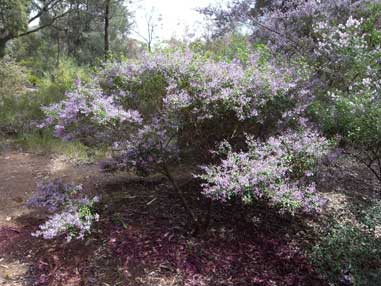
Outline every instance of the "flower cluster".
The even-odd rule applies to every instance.
[[[315,45],[314,40],[310,33],[314,24],[317,19],[339,19],[338,15],[345,15],[351,13],[359,7],[367,5],[371,1],[363,0],[358,0],[354,1],[350,0],[299,0],[277,1],[263,1],[242,0],[238,1],[234,1],[225,8],[219,7],[208,7],[200,11],[217,23],[217,34],[224,33],[236,29],[237,25],[244,25],[247,30],[252,31],[252,36],[254,41],[267,42],[270,49],[277,52],[282,51],[287,53],[289,51],[297,52],[301,54],[309,54],[311,48]]]
[[[84,239],[86,234],[90,233],[92,224],[99,220],[99,215],[93,211],[93,205],[100,200],[95,196],[92,200],[84,199],[73,202],[66,206],[62,212],[52,215],[44,224],[40,225],[40,229],[31,234],[36,237],[42,237],[45,239],[52,239],[66,234],[66,242],[70,242],[73,238],[78,239]]]
[[[357,19],[350,16],[342,24],[334,25],[326,21],[317,23],[314,30],[318,38],[315,53],[324,68],[322,71],[326,72],[332,77],[338,77],[341,81],[334,86],[331,84],[327,94],[327,99],[337,102],[344,101],[356,109],[358,108],[363,109],[366,102],[377,103],[380,98],[380,93],[381,83],[378,65],[381,54],[381,49],[380,42],[372,41],[372,34],[380,33],[376,27],[372,32],[366,30],[369,25],[364,19]]]
[[[39,184],[37,189],[33,196],[28,200],[27,205],[30,207],[42,208],[47,210],[50,212],[54,212],[62,208],[65,204],[69,202],[71,197],[76,194],[82,190],[82,186],[64,183],[60,180],[56,180],[48,182]]]
[[[315,54],[319,56],[323,55],[328,57],[340,50],[348,52],[348,49],[352,51],[353,55],[361,55],[364,53],[362,51],[367,49],[368,45],[366,39],[366,34],[361,30],[361,26],[365,20],[361,19],[356,19],[350,16],[344,24],[340,24],[336,26],[331,24],[327,21],[322,22],[318,22],[314,27],[314,32],[321,36],[317,43],[317,47],[315,50]]]
[[[90,233],[91,227],[94,222],[99,220],[99,216],[94,210],[94,204],[100,201],[98,196],[94,197],[93,199],[89,199],[81,194],[82,186],[78,185],[64,183],[59,180],[40,184],[37,190],[33,196],[28,202],[28,206],[42,208],[50,212],[58,212],[49,217],[49,218],[44,224],[40,225],[39,229],[31,235],[38,237],[42,237],[45,239],[52,239],[66,234],[66,240],[70,241],[74,238],[83,239],[86,234]]]
[[[380,84],[377,65],[381,54],[381,48],[380,43],[374,42],[369,42],[372,38],[372,33],[378,33],[378,30],[370,31],[366,31],[367,24],[363,18],[357,19],[351,16],[341,24],[333,24],[328,21],[319,22],[314,27],[314,32],[317,38],[317,45],[314,51],[318,61],[323,67],[322,71],[326,72],[332,77],[339,77],[342,84],[338,86],[348,92],[364,93],[364,91],[379,90]],[[356,74],[355,78],[352,74]]]
[[[110,128],[121,122],[128,122],[132,124],[138,124],[142,122],[142,118],[138,111],[130,109],[124,110],[116,101],[114,97],[106,94],[98,87],[90,86],[84,86],[78,81],[75,90],[66,93],[64,100],[57,104],[52,105],[43,109],[47,116],[46,120],[38,127],[45,127],[50,125],[54,125],[55,136],[65,139],[77,138],[87,133],[96,133],[97,128]],[[83,129],[87,129],[86,133]]]
[[[155,74],[161,76],[164,81],[160,106],[171,112],[177,112],[187,110],[192,114],[196,115],[198,119],[210,118],[223,110],[233,110],[237,117],[243,120],[247,118],[257,117],[266,102],[275,96],[286,93],[295,86],[295,81],[289,80],[295,76],[294,71],[288,68],[283,68],[278,65],[271,63],[264,66],[258,54],[251,55],[249,64],[245,65],[237,60],[230,62],[217,62],[187,51],[183,53],[148,55],[138,63],[115,63],[102,72],[102,78],[101,83],[118,96],[135,102],[135,104],[144,100],[144,95],[139,94],[137,87],[144,85],[147,77],[151,77]]]
[[[352,155],[359,162],[364,165],[381,181],[380,154],[381,133],[378,127],[381,117],[381,76],[379,66],[381,54],[381,40],[373,35],[380,35],[380,29],[376,22],[379,17],[374,18],[357,19],[351,16],[338,23],[332,22],[322,22],[316,25],[315,30],[318,41],[318,46],[315,51],[320,69],[321,78],[326,82],[322,90],[323,96],[314,102],[313,107],[316,118],[320,121],[323,131],[329,136],[340,138],[341,143],[346,146],[346,152]]]
[[[366,24],[364,19],[356,19],[351,16],[342,24],[336,25],[332,25],[327,22],[321,22],[316,25],[315,32],[318,36],[318,46],[315,50],[315,54],[319,56],[319,60],[324,64],[326,73],[334,74],[340,70],[340,75],[343,85],[339,84],[327,91],[327,99],[333,103],[333,106],[343,106],[349,114],[363,113],[369,106],[378,106],[380,98],[381,84],[378,66],[378,62],[381,55],[381,48],[380,43],[374,43],[370,44],[371,34],[379,31],[368,32],[364,31]]]
[[[328,142],[316,132],[309,130],[301,132],[287,132],[281,136],[269,138],[266,142],[260,142],[252,137],[248,137],[247,142],[248,151],[234,152],[229,144],[225,141],[220,147],[219,152],[227,156],[218,165],[202,166],[203,174],[195,176],[205,181],[202,186],[205,195],[218,200],[225,201],[235,197],[240,197],[245,202],[260,199],[268,200],[274,205],[278,206],[283,210],[293,212],[301,209],[307,212],[319,210],[323,206],[323,201],[317,193],[314,181],[317,160],[327,152]]]

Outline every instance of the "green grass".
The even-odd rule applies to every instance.
[[[30,133],[18,135],[12,140],[12,144],[20,148],[25,151],[41,154],[53,154],[64,155],[69,160],[74,161],[80,163],[91,163],[106,157],[107,149],[105,148],[97,148],[97,149],[88,147],[78,142],[66,142],[54,137],[46,132],[44,133]]]

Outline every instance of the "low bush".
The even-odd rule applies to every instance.
[[[42,237],[45,239],[53,239],[53,238],[65,236],[67,241],[71,241],[73,239],[83,239],[86,234],[90,233],[92,224],[99,220],[99,216],[96,212],[95,208],[95,204],[99,202],[99,198],[95,197],[91,199],[87,198],[82,192],[82,186],[80,185],[68,184],[57,180],[52,182],[39,184],[40,185],[32,198],[28,201],[28,205],[32,207],[45,209],[51,212],[59,212],[50,216],[48,220],[44,224],[40,225],[39,229],[31,235],[38,237]]]
[[[35,128],[39,121],[44,118],[44,114],[41,109],[42,106],[58,102],[62,99],[66,91],[72,88],[75,80],[80,79],[86,81],[88,78],[87,71],[74,65],[71,60],[62,61],[55,70],[41,79],[34,81],[31,76],[31,72],[24,67],[8,59],[3,59],[1,63],[0,72],[0,128],[5,133],[12,135],[29,133],[34,132]]]
[[[377,202],[363,214],[360,223],[355,224],[348,222],[336,222],[327,234],[323,235],[321,241],[312,249],[312,258],[320,273],[331,282],[337,285],[345,285],[374,286],[378,285],[381,278],[381,237],[380,233],[381,221],[381,203]]]
[[[381,76],[380,69],[381,43],[378,37],[381,28],[374,23],[376,18],[358,19],[351,16],[343,23],[338,25],[327,21],[319,23],[315,29],[318,39],[318,47],[315,51],[319,65],[322,78],[328,82],[322,94],[320,93],[310,108],[326,136],[339,138],[341,144],[349,154],[356,158],[359,162],[365,166],[381,181],[381,160],[381,135],[379,127],[381,123]]]
[[[27,74],[27,70],[9,58],[4,58],[0,60],[0,129],[0,133],[14,133],[17,126],[21,124],[22,117],[22,111],[19,112],[16,108],[28,103],[25,99],[27,95],[27,87],[28,83]]]
[[[206,167],[210,176],[199,177],[216,185],[214,198],[230,198],[230,194],[224,195],[226,190],[217,183],[217,177],[231,171],[234,166],[228,166],[227,161],[220,157],[212,158],[209,151],[226,139],[232,145],[227,158],[237,157],[237,169],[244,172],[232,175],[240,182],[245,179],[250,181],[241,184],[242,190],[234,186],[236,193],[243,194],[243,199],[264,200],[281,207],[282,211],[296,212],[300,210],[315,211],[322,207],[314,186],[316,162],[325,152],[314,152],[325,148],[326,140],[306,127],[300,127],[298,114],[290,111],[286,117],[282,115],[299,104],[299,93],[296,89],[299,77],[293,69],[283,67],[280,63],[264,60],[260,54],[254,53],[248,56],[248,64],[235,60],[229,62],[213,60],[189,51],[180,51],[172,53],[160,53],[143,57],[140,61],[109,63],[89,85],[78,81],[75,89],[67,93],[64,100],[44,109],[47,115],[44,126],[54,126],[55,135],[66,140],[78,140],[89,146],[106,145],[114,149],[115,157],[113,161],[107,160],[102,166],[104,170],[133,170],[142,175],[161,173],[170,181],[194,223],[199,224],[200,220],[191,209],[171,172],[181,163],[196,165],[209,163],[213,160],[225,167]],[[264,162],[256,173],[249,165]],[[306,129],[305,133],[293,133],[292,129]],[[245,136],[251,139],[245,144]],[[290,114],[293,120],[287,119]],[[300,120],[305,125],[306,120]]]

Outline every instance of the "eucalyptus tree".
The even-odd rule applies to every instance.
[[[52,25],[57,20],[63,17],[71,12],[71,5],[70,1],[60,0],[0,0],[0,57],[5,56],[5,49],[7,44],[10,40],[22,37],[36,32]],[[45,21],[41,20],[45,17]],[[33,24],[37,22],[37,26]]]
[[[57,54],[74,58],[80,64],[95,64],[99,58],[107,59],[113,52],[117,53],[127,46],[127,38],[132,17],[129,7],[125,5],[125,1],[119,0],[72,0],[72,12],[66,17],[62,18],[57,21],[47,30],[43,32],[49,35],[50,41],[54,43],[57,47]]]

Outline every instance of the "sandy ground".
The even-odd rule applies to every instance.
[[[38,214],[27,208],[25,204],[32,194],[36,187],[38,182],[53,177],[62,177],[66,180],[74,181],[78,181],[89,177],[96,172],[96,166],[76,166],[58,157],[44,156],[26,153],[14,152],[8,152],[4,153],[0,153],[0,285],[25,285],[24,282],[29,265],[20,261],[25,261],[21,256],[19,261],[13,257],[10,260],[10,253],[5,253],[3,248],[17,236],[21,229],[27,228],[29,219],[35,219]]]
[[[15,226],[15,219],[30,212],[25,206],[26,201],[34,190],[38,181],[48,175],[49,158],[23,153],[7,153],[0,156],[0,227],[9,226]]]

